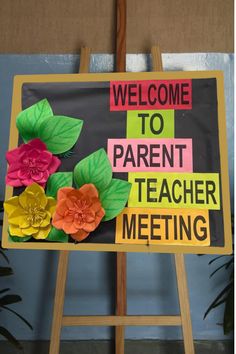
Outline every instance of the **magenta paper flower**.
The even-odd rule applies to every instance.
[[[25,144],[20,145],[18,148],[11,150],[6,153],[6,158],[9,165],[6,178],[6,184],[16,187],[22,186],[26,186],[30,185],[35,182],[44,187],[50,175],[56,171],[62,162],[48,150],[46,146],[40,139],[36,138]]]

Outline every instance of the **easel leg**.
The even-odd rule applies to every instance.
[[[186,272],[183,254],[175,254],[175,262],[177,279],[177,283],[179,298],[181,318],[183,335],[185,354],[194,354],[194,346],[193,342],[192,329],[190,309],[187,282]],[[163,71],[163,67],[162,63],[161,52],[159,46],[153,46],[151,50],[153,67],[153,71]]]
[[[60,337],[62,325],[63,313],[65,293],[65,289],[67,276],[68,263],[69,255],[69,251],[60,251],[59,254],[58,269],[57,273],[56,288],[54,303],[53,319],[52,324],[51,338],[50,345],[50,349],[49,354],[59,354],[60,344]],[[91,50],[87,47],[81,48],[79,73],[80,72],[84,73],[89,72],[90,54]]]
[[[183,254],[175,254],[175,261],[177,280],[178,291],[179,297],[180,309],[182,324],[183,338],[184,342],[185,354],[195,354],[194,348],[192,332],[192,328],[190,311],[189,298],[186,273],[184,258]]]
[[[117,0],[117,24],[116,47],[116,72],[126,72],[126,6],[126,0]],[[117,267],[116,274],[117,278],[116,287],[116,315],[126,315],[126,253],[119,252],[117,255]],[[124,354],[125,338],[125,326],[117,326],[115,329],[115,354]]]
[[[64,306],[65,290],[67,275],[69,252],[67,251],[60,251],[59,256],[58,269],[57,273],[56,288],[54,303],[54,308],[52,326],[50,348],[49,354],[59,354],[60,344],[60,337],[62,324],[63,310]]]
[[[117,253],[117,283],[116,290],[117,302],[116,315],[126,315],[126,253],[119,253],[121,252]],[[125,326],[117,326],[115,330],[115,332],[116,354],[124,354],[125,331]]]

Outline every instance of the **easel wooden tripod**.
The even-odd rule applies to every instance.
[[[50,354],[59,354],[61,328],[64,326],[115,326],[116,330],[115,334],[116,338],[116,354],[124,354],[124,336],[125,326],[131,325],[134,326],[153,325],[170,326],[182,326],[185,352],[185,354],[194,354],[194,350],[188,293],[186,273],[183,254],[174,254],[180,307],[180,315],[176,316],[132,316],[126,315],[126,253],[117,253],[117,290],[117,307],[115,316],[64,316],[63,313],[65,294],[65,288],[67,275],[69,251],[60,251],[57,275],[56,290],[54,304],[54,309],[50,348]],[[157,71],[162,69],[161,54],[158,47],[152,47],[153,71]],[[89,67],[89,60],[90,50],[82,47],[80,65],[80,72],[87,72]]]
[[[126,315],[126,253],[117,253],[117,260],[116,281],[117,285],[116,298],[116,316],[64,316],[63,313],[65,294],[65,289],[68,265],[69,251],[60,251],[59,258],[56,287],[50,347],[50,354],[59,354],[61,327],[66,326],[115,326],[115,332],[116,354],[124,354],[125,326],[131,325],[134,326],[156,325],[160,326],[182,326],[185,352],[185,354],[194,354],[194,350],[190,312],[186,274],[183,254],[174,254],[180,307],[180,315],[176,316],[132,316]],[[117,0],[117,36],[116,59],[116,68],[118,72],[126,72],[126,0]],[[89,64],[90,48],[82,48],[81,52],[79,72],[84,73],[89,71]],[[163,71],[162,65],[161,54],[159,47],[153,47],[151,51],[153,64],[153,71]]]

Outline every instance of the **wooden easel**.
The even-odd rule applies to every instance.
[[[126,315],[127,311],[126,307],[126,253],[117,253],[116,286],[116,316],[64,316],[63,313],[65,294],[65,290],[68,266],[69,251],[59,251],[59,257],[54,304],[50,349],[49,354],[59,354],[61,327],[66,326],[115,326],[115,354],[124,354],[125,332],[125,326],[143,326],[147,325],[152,326],[182,326],[185,354],[194,354],[194,349],[188,292],[185,266],[183,254],[174,254],[175,262],[180,309],[180,315],[158,316],[146,316],[142,315],[136,316],[132,316]],[[118,0],[117,5],[117,32],[116,71],[121,72],[126,71],[126,0]],[[82,48],[81,52],[79,73],[84,73],[89,71],[89,66],[90,48]],[[153,64],[153,71],[163,71],[162,64],[161,53],[159,47],[152,47],[151,51]]]

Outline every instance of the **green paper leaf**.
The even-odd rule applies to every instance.
[[[110,183],[112,178],[112,168],[110,162],[104,149],[99,149],[79,162],[75,167],[74,172],[74,180],[77,187],[78,188],[85,184],[90,183],[94,184],[99,191],[100,192],[106,189]]]
[[[26,109],[19,113],[16,120],[16,124],[20,134],[25,142],[26,142],[39,136],[38,135],[39,128],[42,122],[46,120],[48,121],[48,118],[53,116],[53,112],[47,100],[48,99],[44,99]]]
[[[83,125],[83,121],[79,119],[72,118],[64,116],[53,116],[52,118],[42,122],[39,128],[38,137],[47,145],[47,149],[54,154],[60,154],[65,152],[69,150],[74,146],[77,141],[81,131]]]
[[[9,235],[10,237],[10,241],[17,242],[25,242],[31,239],[32,236],[21,237]]]
[[[69,150],[64,153],[58,155],[59,158],[67,158],[71,157],[74,153],[74,151],[70,150]]]
[[[112,180],[108,188],[100,193],[100,199],[103,207],[105,211],[105,215],[102,221],[107,221],[112,219],[116,217],[124,208],[127,202],[129,195],[131,187],[131,183],[128,182],[123,180],[116,179],[112,179]]]
[[[64,231],[56,229],[57,228],[52,227],[52,228],[47,238],[46,239],[47,241],[62,242],[68,242],[69,237],[68,235],[64,233]]]
[[[63,187],[70,187],[72,186],[73,178],[73,173],[71,172],[58,172],[51,175],[48,180],[47,185],[46,195],[55,198],[57,197],[57,190]]]

